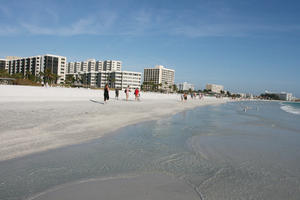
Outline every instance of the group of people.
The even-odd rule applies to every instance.
[[[183,93],[181,96],[181,101],[185,101],[183,102],[187,101],[187,98],[188,94],[187,93]],[[197,95],[197,93],[193,92],[195,93],[190,93],[191,100],[192,99],[196,99]],[[202,99],[203,98],[203,94],[201,93],[198,94],[199,99]]]
[[[106,103],[109,99],[109,89],[110,91],[108,84],[106,84],[104,88],[104,103]],[[130,92],[131,92],[130,90],[130,86],[128,85],[126,89],[125,88],[124,92],[126,95],[126,101],[128,101]],[[140,92],[138,88],[136,88],[134,92],[136,102],[137,101],[141,100],[139,99],[140,95]],[[119,98],[119,93],[120,89],[118,88],[116,88],[115,91],[115,97],[117,101]]]

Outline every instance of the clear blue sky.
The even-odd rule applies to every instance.
[[[296,0],[176,0],[110,0],[104,1],[48,0],[0,0],[0,58],[10,55],[21,56],[31,56],[49,53],[67,56],[69,61],[80,61],[92,58],[101,60],[110,59],[117,59],[123,61],[123,69],[141,71],[146,67],[150,67],[160,64],[176,70],[176,82],[188,81],[203,89],[206,83],[223,84],[226,89],[235,92],[252,92],[258,94],[266,90],[291,92],[300,98],[300,1]]]

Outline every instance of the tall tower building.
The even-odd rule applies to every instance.
[[[175,70],[165,68],[165,67],[161,65],[157,65],[156,67],[152,68],[145,68],[144,71],[144,84],[146,88],[150,89],[151,86],[149,85],[154,84],[159,85],[159,88],[168,91],[170,90],[169,86],[173,86],[174,84],[175,74]]]

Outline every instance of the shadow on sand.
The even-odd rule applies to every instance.
[[[104,106],[104,103],[102,102],[91,99],[89,100],[94,103],[103,104]]]

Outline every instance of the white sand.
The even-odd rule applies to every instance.
[[[228,99],[218,99],[211,97],[206,97],[202,100],[189,100],[185,103],[180,101],[180,95],[171,94],[141,93],[141,101],[136,102],[132,93],[128,102],[124,101],[125,95],[121,90],[119,100],[115,100],[114,90],[110,92],[110,99],[107,104],[103,105],[103,91],[99,90],[68,88],[51,88],[20,86],[10,86],[0,85],[0,161],[14,158],[26,155],[60,147],[67,145],[81,143],[92,139],[99,138],[122,127],[143,121],[150,120],[156,120],[182,111],[187,109],[191,109],[198,106],[223,103]]]

